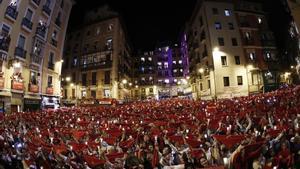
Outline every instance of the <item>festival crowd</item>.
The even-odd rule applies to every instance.
[[[42,110],[34,112],[25,112],[9,114],[4,117],[0,124],[0,168],[61,169],[67,168],[84,169],[96,168],[105,169],[140,169],[163,168],[192,169],[201,168],[222,169],[226,168],[239,169],[300,169],[300,138],[299,134],[300,112],[300,86],[284,88],[268,93],[236,98],[213,101],[208,101],[181,99],[170,99],[159,101],[141,101],[119,106],[75,107],[52,110]]]

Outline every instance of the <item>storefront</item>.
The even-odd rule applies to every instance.
[[[35,111],[41,109],[41,97],[38,95],[26,95],[24,98],[24,105],[23,110],[26,111]]]
[[[9,113],[11,110],[11,93],[6,91],[0,91],[0,113],[4,114],[5,113]]]
[[[49,108],[56,109],[60,107],[60,101],[59,96],[52,96],[44,95],[41,97],[42,99],[41,105],[42,109],[47,109]]]

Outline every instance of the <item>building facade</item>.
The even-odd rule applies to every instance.
[[[39,109],[42,107],[55,107],[59,106],[61,91],[60,77],[61,75],[62,55],[66,30],[71,10],[74,3],[72,0],[5,0],[0,2],[0,92],[0,111],[11,112],[15,112],[25,110]]]
[[[168,98],[173,97],[184,96],[184,86],[187,85],[187,80],[188,74],[186,73],[188,68],[186,58],[183,54],[179,45],[177,44],[172,45],[166,44],[161,43],[152,51],[145,52],[137,57],[136,62],[136,79],[133,84],[135,88],[133,91],[135,98],[142,99],[153,98],[157,99]]]
[[[78,103],[79,100],[96,99],[108,98],[123,99],[127,99],[131,96],[128,87],[131,75],[131,47],[129,43],[125,27],[118,13],[110,10],[107,5],[96,10],[88,12],[85,16],[84,26],[71,32],[67,36],[63,67],[64,91],[64,102],[67,104],[73,104]]]
[[[275,77],[277,76],[268,70],[275,70],[267,67],[276,60],[272,60],[276,57],[276,49],[274,43],[266,44],[261,43],[263,38],[267,38],[273,40],[273,35],[267,28],[267,23],[265,19],[265,13],[262,12],[260,4],[254,3],[249,3],[245,1],[220,1],[203,0],[198,2],[188,25],[185,31],[187,37],[188,51],[190,67],[190,83],[194,98],[208,99],[223,98],[229,98],[239,96],[244,96],[255,92],[259,92],[263,90],[265,80],[263,78],[265,74]],[[267,58],[263,57],[267,55]]]

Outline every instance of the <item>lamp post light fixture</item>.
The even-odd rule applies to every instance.
[[[128,81],[125,79],[123,79],[122,82],[123,84],[127,84]]]
[[[70,77],[66,77],[65,79],[67,82],[71,81],[71,78]]]
[[[198,69],[199,74],[200,73],[204,73],[204,69],[203,68],[199,68],[201,69]]]
[[[132,83],[130,81],[129,86],[132,86]]]

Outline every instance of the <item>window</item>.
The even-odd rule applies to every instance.
[[[230,16],[231,15],[231,11],[229,9],[225,9],[224,12],[225,16]]]
[[[208,82],[208,89],[212,88],[211,87],[210,80],[206,81]]]
[[[49,75],[48,78],[48,87],[52,87],[53,81],[53,77]]]
[[[57,38],[57,31],[55,29],[52,34],[52,39],[56,40],[55,39]]]
[[[173,69],[173,72],[176,73],[177,73],[177,69]]]
[[[104,97],[107,97],[105,98],[110,97],[110,90],[108,89],[104,89]]]
[[[91,96],[92,98],[96,98],[96,91],[95,90],[91,90]]]
[[[73,67],[76,67],[78,62],[78,61],[77,57],[73,57],[73,64],[72,62]]]
[[[144,62],[145,60],[144,56],[143,58],[142,56],[141,61]]]
[[[97,81],[97,72],[92,72],[92,85],[96,85]]]
[[[224,87],[230,86],[229,85],[229,77],[223,77],[223,79]]]
[[[7,36],[10,32],[10,27],[4,24],[2,24],[2,28],[1,33],[0,35],[3,36]]]
[[[249,59],[253,61],[255,60],[255,53],[254,52],[250,52],[249,55]]]
[[[100,33],[100,28],[98,26],[96,30],[96,35],[99,35]]]
[[[24,49],[25,45],[26,38],[22,35],[20,35],[18,41],[18,48]]]
[[[112,31],[113,27],[113,24],[109,24],[108,29],[108,31]]]
[[[224,40],[224,38],[220,37],[218,39],[219,46],[224,46],[225,45]]]
[[[203,86],[201,82],[200,84],[200,91],[204,90],[203,89]]]
[[[148,57],[148,61],[152,61],[152,57]]]
[[[257,20],[260,25],[262,23],[262,19],[259,17],[258,16]]]
[[[183,72],[183,69],[180,69],[180,72]]]
[[[228,23],[229,30],[234,30],[234,26],[233,23]]]
[[[30,21],[31,21],[33,15],[33,11],[32,10],[28,8],[26,13],[25,18]]]
[[[52,52],[50,52],[49,56],[48,63],[53,64],[54,64],[54,53]]]
[[[68,92],[67,91],[69,90],[65,89],[64,92],[64,98],[67,98],[68,96]]]
[[[87,86],[87,75],[88,74],[84,73],[82,75],[82,86]]]
[[[250,40],[251,37],[250,32],[245,32],[245,36],[247,40]]]
[[[212,11],[214,15],[217,15],[218,13],[218,9],[216,8],[212,8]]]
[[[85,98],[86,96],[86,90],[82,90],[82,97]]]
[[[176,61],[174,59],[173,64],[176,64]]]
[[[75,98],[75,89],[72,89],[72,98]]]
[[[112,38],[108,38],[110,39],[107,39],[106,44],[106,48],[109,50],[111,50],[113,45],[112,41],[113,43]]]
[[[243,85],[243,77],[241,76],[237,76],[237,81],[238,85]]]
[[[266,52],[265,55],[266,55],[266,59],[270,59],[271,57],[271,53],[270,52]]]
[[[149,92],[152,93],[153,93],[153,88],[149,88]]]
[[[238,46],[237,39],[235,38],[230,39],[232,40],[232,46]]]
[[[239,56],[235,56],[235,61],[236,65],[240,65],[240,57]]]
[[[182,64],[182,60],[179,60],[178,63],[181,64]]]
[[[110,71],[105,71],[104,84],[110,84]]]
[[[222,67],[223,66],[227,66],[227,57],[225,56],[221,56]]]
[[[222,28],[221,23],[219,22],[215,22],[215,29],[217,30],[221,30]]]
[[[37,72],[31,71],[30,74],[30,84],[35,85],[39,84],[38,83],[37,76]]]
[[[167,69],[168,67],[168,62],[164,62],[164,68]]]

